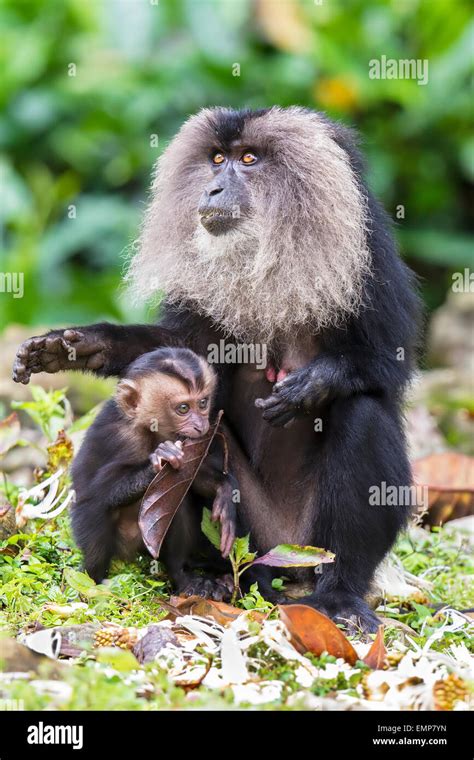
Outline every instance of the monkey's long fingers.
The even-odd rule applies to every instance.
[[[223,558],[227,558],[229,555],[235,540],[236,535],[235,528],[233,521],[225,521],[222,525],[221,541],[220,546],[221,550],[221,554]]]
[[[104,342],[90,335],[86,335],[81,331],[74,329],[66,329],[63,334],[62,346],[68,359],[76,364],[77,367],[95,370],[102,368],[105,363],[104,347]]]
[[[17,352],[14,362],[12,375],[15,382],[19,382],[24,384],[28,383],[32,372],[37,371],[42,371],[34,369],[40,365],[37,358],[38,352],[45,346],[45,337],[40,336],[31,338],[22,343]]]
[[[96,337],[92,334],[86,334],[78,330],[72,329],[68,329],[63,332],[63,347],[67,350],[73,347],[77,356],[82,357],[91,357],[103,351],[106,346],[103,340]]]
[[[285,404],[278,408],[268,410],[262,415],[264,420],[273,426],[283,427],[284,426],[296,418],[297,414],[296,410],[290,408]]]
[[[285,391],[292,390],[301,386],[302,381],[301,372],[294,372],[287,375],[287,376],[273,385],[272,392],[275,393],[280,393],[281,391]]]
[[[156,451],[157,456],[158,456],[165,460],[175,469],[180,469],[183,461],[184,456],[184,452],[172,443],[170,442],[165,442],[158,447]]]
[[[64,330],[63,337],[66,341],[71,342],[76,342],[84,339],[84,333],[79,330],[73,328],[69,328]]]
[[[263,418],[271,424],[280,426],[284,425],[297,416],[297,408],[287,400],[275,394],[273,394],[266,399],[257,399],[254,404],[259,408],[263,409]]]
[[[171,456],[167,458],[167,460],[172,467],[176,470],[180,470],[182,462],[179,458]]]
[[[102,352],[105,348],[104,343],[91,336],[86,336],[83,332],[73,329],[68,329],[64,331],[44,336],[33,337],[24,342],[18,350],[13,367],[13,379],[24,384],[28,383],[32,373],[45,372],[54,373],[64,369],[74,368],[99,369],[105,364],[105,358]]]
[[[269,409],[281,403],[281,399],[276,394],[272,394],[265,399],[259,398],[254,401],[256,407],[265,410]]]
[[[163,467],[163,463],[160,457],[154,453],[150,455],[150,460],[155,472],[159,473],[162,469]]]
[[[223,502],[219,498],[217,495],[213,503],[211,514],[211,520],[214,522],[220,520],[223,506]]]

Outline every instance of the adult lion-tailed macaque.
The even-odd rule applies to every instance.
[[[363,180],[362,163],[351,132],[320,114],[297,106],[256,111],[237,111],[221,108],[203,110],[186,122],[159,160],[138,251],[130,266],[129,279],[137,295],[145,299],[166,292],[158,326],[122,326],[102,324],[57,331],[26,341],[19,349],[14,371],[16,381],[27,383],[31,373],[69,368],[89,369],[102,376],[119,375],[130,361],[155,347],[180,343],[203,355],[223,338],[229,344],[266,344],[268,363],[265,369],[246,363],[218,365],[220,405],[225,412],[240,495],[239,516],[259,553],[283,542],[318,545],[336,553],[336,560],[313,577],[314,591],[304,601],[337,620],[372,631],[380,622],[364,601],[375,570],[408,519],[409,505],[371,505],[369,489],[384,484],[397,487],[411,484],[401,413],[402,396],[413,371],[420,309],[413,276],[397,255],[388,219]],[[269,592],[270,571],[261,568],[258,578],[262,594]]]
[[[85,569],[98,583],[106,576],[112,557],[131,559],[143,545],[138,523],[138,515],[141,499],[151,481],[167,461],[174,469],[179,469],[184,458],[183,441],[203,437],[209,431],[209,418],[215,394],[216,374],[203,358],[185,348],[163,348],[142,355],[126,369],[124,378],[118,383],[114,397],[105,406],[89,430],[74,462],[72,470],[76,499],[72,512],[72,525],[76,542],[83,552]],[[222,446],[217,442],[210,450],[191,487],[191,495],[186,497],[171,525],[160,554],[176,590],[185,595],[198,594],[220,599],[229,596],[232,590],[229,579],[208,578],[192,574],[189,564],[201,545],[207,548],[200,529],[202,506],[212,503],[212,518],[221,522],[221,551],[223,558],[228,556],[235,536],[236,510],[232,498],[236,483],[230,474],[223,471]]]

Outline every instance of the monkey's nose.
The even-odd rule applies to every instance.
[[[219,194],[223,191],[224,188],[220,187],[216,187],[209,191],[209,197],[215,196]]]

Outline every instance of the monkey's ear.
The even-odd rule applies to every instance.
[[[139,399],[139,387],[137,383],[129,379],[123,379],[118,384],[116,388],[115,397],[118,405],[127,416],[134,418]]]

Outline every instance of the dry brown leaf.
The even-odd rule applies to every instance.
[[[244,611],[231,605],[221,602],[213,601],[199,596],[181,597],[174,596],[170,598],[170,604],[163,605],[169,614],[167,618],[172,620],[185,615],[196,615],[213,619],[221,625],[226,626],[234,620],[240,615],[244,613]]]
[[[374,670],[379,669],[384,669],[388,666],[387,655],[387,651],[384,645],[384,626],[380,625],[378,629],[376,637],[371,646],[367,654],[363,659],[364,663]]]
[[[54,442],[47,446],[48,455],[47,470],[50,472],[54,472],[59,469],[67,469],[73,457],[74,451],[72,441],[62,428],[58,433],[56,440]]]
[[[454,452],[445,452],[425,457],[415,461],[413,465],[414,479],[418,486],[428,486],[428,511],[424,518],[425,525],[441,525],[448,521],[474,514],[474,458]]]
[[[153,480],[146,491],[141,504],[139,516],[139,525],[145,545],[154,559],[158,557],[164,539],[175,515],[194,480],[201,464],[207,454],[220,422],[222,415],[222,410],[218,415],[215,424],[211,426],[207,434],[199,439],[185,441],[183,445],[184,455],[183,462],[179,470],[175,470],[167,463]]]
[[[310,606],[295,604],[283,606],[279,605],[280,617],[290,632],[292,645],[302,654],[309,652],[319,657],[324,651],[333,656],[342,658],[353,666],[358,659],[357,652],[344,634],[330,619]]]

